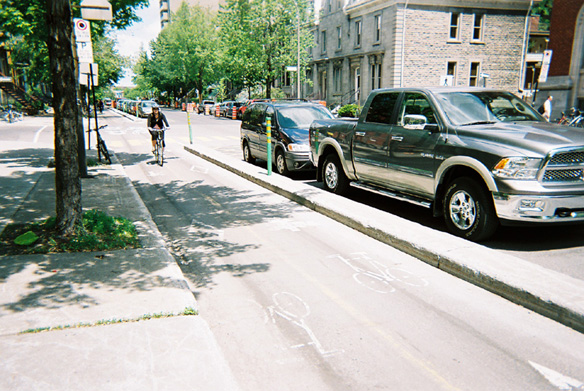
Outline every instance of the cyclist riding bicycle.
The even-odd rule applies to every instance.
[[[148,129],[151,135],[152,145],[152,152],[155,153],[156,145],[156,141],[159,136],[159,133],[162,140],[163,146],[165,146],[164,139],[164,132],[163,132],[157,132],[151,129],[163,130],[170,127],[165,116],[160,110],[158,104],[152,104],[152,113],[148,115],[147,124]]]

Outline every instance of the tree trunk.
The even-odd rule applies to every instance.
[[[272,56],[268,55],[267,62],[267,68],[266,89],[266,97],[267,99],[271,99],[271,94],[272,74],[272,68],[271,57]]]
[[[71,17],[71,8],[69,0],[47,0],[47,20],[49,28],[48,44],[50,67],[52,78],[55,142],[55,174],[57,231],[64,236],[68,236],[72,234],[77,226],[81,224],[82,211],[81,202],[81,182],[78,161],[78,135],[79,125],[77,107],[77,82],[74,64],[72,41],[72,33],[73,25]]]

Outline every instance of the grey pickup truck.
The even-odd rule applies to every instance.
[[[310,125],[310,157],[317,169],[317,181],[323,181],[327,190],[341,195],[351,185],[431,208],[435,217],[443,216],[450,233],[475,241],[488,239],[500,225],[584,222],[584,129],[548,123],[536,110],[511,93],[487,89],[442,87],[438,88],[375,89],[368,98],[358,120],[316,120]]]

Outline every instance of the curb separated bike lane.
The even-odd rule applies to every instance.
[[[584,281],[563,274],[454,236],[447,233],[438,231],[325,191],[290,179],[279,175],[268,176],[266,169],[246,163],[202,146],[194,146],[183,145],[185,150],[274,192],[346,225],[373,238],[389,245],[437,268],[574,329],[584,333]]]

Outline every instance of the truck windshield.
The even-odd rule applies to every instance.
[[[325,119],[329,119],[333,118],[332,114],[324,107],[320,107],[316,106],[310,106],[298,107],[300,106],[279,108],[277,111],[278,124],[283,128],[301,128],[308,129],[313,121],[314,120]]]
[[[504,122],[529,121],[543,121],[543,119],[536,110],[514,95],[506,92],[492,91],[462,92],[458,91],[446,92],[436,94],[438,101],[446,115],[453,124],[458,126]]]

